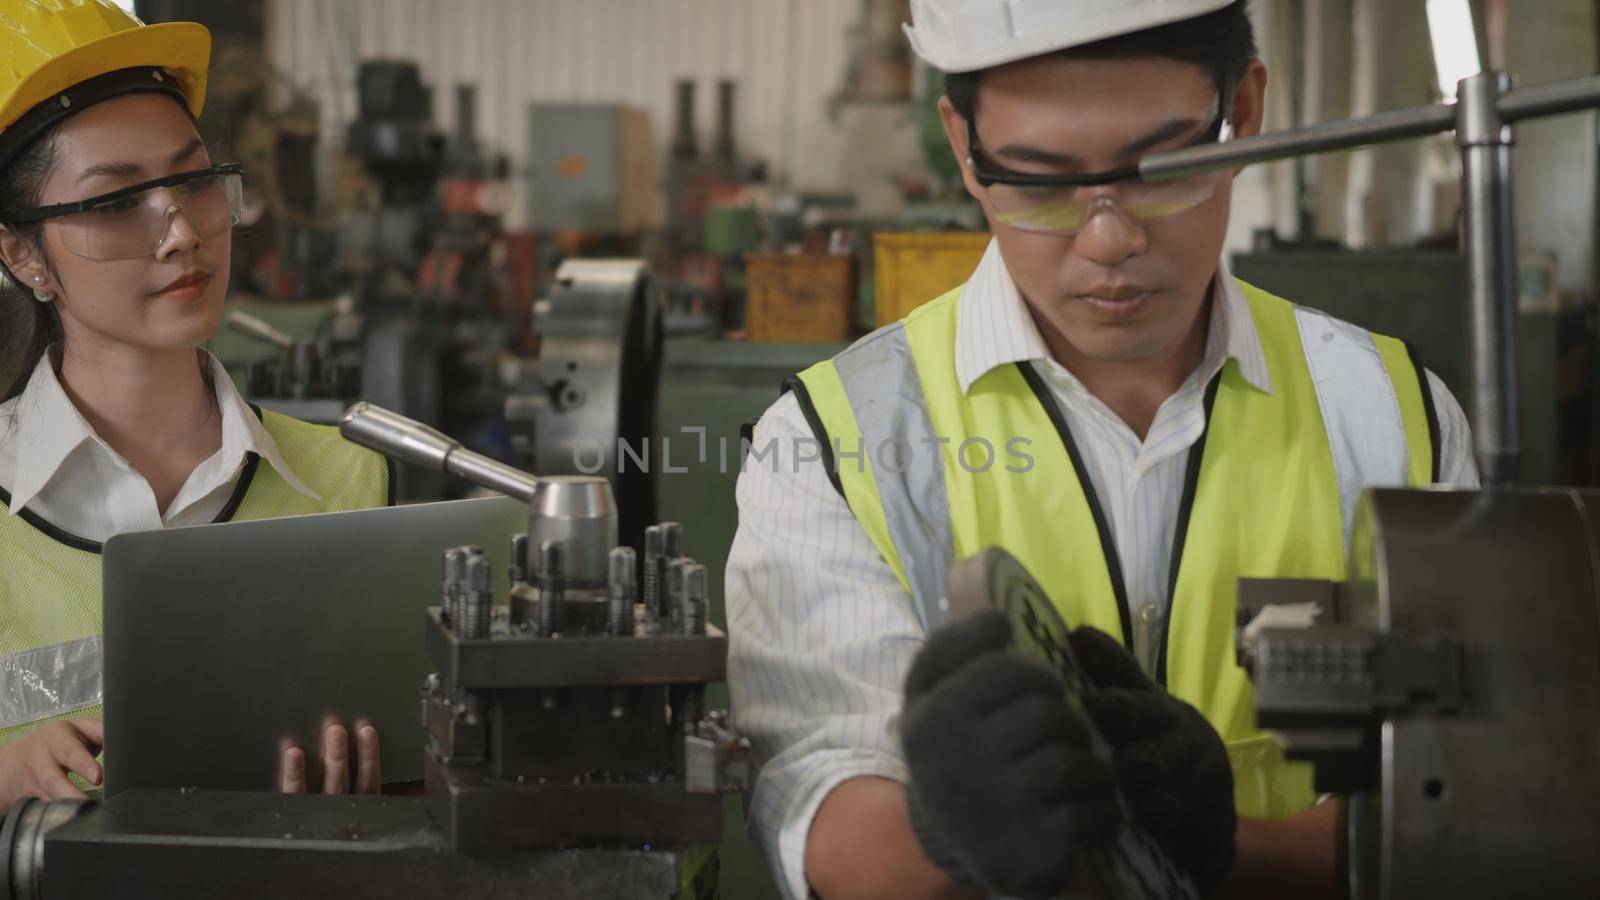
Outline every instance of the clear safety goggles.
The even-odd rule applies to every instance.
[[[62,243],[74,254],[93,260],[114,260],[138,258],[154,254],[169,234],[179,213],[185,215],[196,234],[204,241],[228,232],[240,219],[243,202],[242,181],[244,168],[239,164],[224,164],[205,169],[178,173],[75,202],[0,212],[0,222],[27,223],[53,219],[59,224]]]
[[[1084,175],[1044,175],[1018,172],[1004,168],[985,155],[979,145],[974,121],[968,120],[968,164],[978,182],[985,187],[997,222],[1022,230],[1057,235],[1075,235],[1096,213],[1117,209],[1136,222],[1145,222],[1192,210],[1214,197],[1221,177],[1216,172],[1157,182],[1142,181],[1137,166]],[[1225,111],[1232,104],[1219,94],[1211,122],[1201,137],[1189,146],[1224,142],[1231,137],[1231,126]],[[1114,186],[1111,192],[1084,190],[1103,186]]]

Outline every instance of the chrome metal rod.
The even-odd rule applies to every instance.
[[[1499,104],[1501,118],[1508,123],[1524,119],[1551,116],[1600,107],[1600,76],[1587,76],[1515,89],[1501,98]]]
[[[1151,181],[1167,180],[1219,169],[1355,148],[1374,144],[1420,137],[1449,130],[1454,126],[1455,114],[1452,104],[1390,111],[1363,118],[1339,120],[1276,133],[1249,137],[1146,157],[1139,166],[1141,178]]]
[[[1517,281],[1512,194],[1511,159],[1512,135],[1498,102],[1512,84],[1507,74],[1490,72],[1463,79],[1459,89],[1457,140],[1463,159],[1463,204],[1468,288],[1467,323],[1471,413],[1476,455],[1483,483],[1490,488],[1511,485],[1516,477],[1521,455],[1516,377]]]
[[[1147,180],[1165,180],[1214,170],[1421,137],[1453,130],[1457,125],[1457,109],[1454,103],[1382,112],[1368,117],[1340,120],[1147,157],[1140,164],[1140,176]],[[1600,106],[1600,74],[1518,89],[1502,95],[1498,101],[1500,116],[1507,123],[1529,118],[1556,115]]]
[[[448,472],[477,485],[506,494],[531,503],[542,482],[536,476],[464,448],[460,442],[428,426],[363,400],[352,405],[340,420],[340,432],[347,439],[401,461],[436,471]]]
[[[231,328],[257,340],[271,344],[285,350],[293,349],[295,341],[291,336],[256,316],[237,310],[232,310],[227,317],[227,323]]]

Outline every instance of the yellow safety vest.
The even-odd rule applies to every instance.
[[[101,718],[100,636],[102,619],[101,544],[69,534],[25,509],[17,515],[0,515],[0,745],[32,732],[45,722],[63,718]],[[215,522],[242,521],[376,507],[393,503],[393,481],[389,462],[383,456],[343,440],[336,428],[306,423],[283,415],[256,410],[287,464],[322,500],[314,500],[297,491],[254,453],[250,454],[233,495]],[[0,484],[0,502],[11,502],[5,486]]]
[[[1282,818],[1314,803],[1309,766],[1286,762],[1278,745],[1255,725],[1252,685],[1235,660],[1236,581],[1256,577],[1343,579],[1347,533],[1357,493],[1366,486],[1429,483],[1437,479],[1436,423],[1422,368],[1404,344],[1289,303],[1241,282],[1272,375],[1270,394],[1247,383],[1231,358],[1206,390],[1207,430],[1191,451],[1175,535],[1168,610],[1155,675],[1170,692],[1201,710],[1226,742],[1234,770],[1237,808],[1241,815]],[[954,367],[960,287],[790,380],[823,449],[837,488],[912,598],[926,629],[948,618],[944,578],[950,563],[996,545],[1016,556],[1045,589],[1069,626],[1090,625],[1131,642],[1130,612],[1113,543],[1067,424],[1032,363],[998,366],[962,390]],[[1017,437],[1025,440],[1030,466],[1006,450]]]

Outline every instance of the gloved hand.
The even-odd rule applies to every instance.
[[[954,622],[934,632],[915,659],[907,679],[901,727],[904,754],[911,773],[908,797],[913,827],[928,857],[947,871],[958,885],[1025,897],[1058,895],[1070,878],[1082,850],[1114,837],[1123,817],[1114,795],[1116,774],[1110,764],[1089,751],[1086,712],[1068,703],[1060,681],[1043,666],[1008,652],[1012,626],[999,612],[990,611]]]
[[[1097,687],[1086,703],[1099,731],[1116,750],[1115,761],[1122,793],[1142,826],[1162,844],[1173,861],[1187,870],[1203,895],[1212,892],[1231,866],[1235,850],[1236,815],[1233,800],[1233,778],[1224,743],[1209,723],[1195,708],[1169,694],[1146,677],[1135,660],[1115,638],[1088,626],[1073,630],[1069,638],[1081,672]]]

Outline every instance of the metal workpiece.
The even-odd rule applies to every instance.
[[[510,541],[510,559],[508,565],[508,585],[514,585],[529,582],[530,544],[529,537],[526,533],[513,535]]]
[[[659,621],[662,612],[663,578],[663,555],[664,541],[661,524],[647,526],[644,533],[644,552],[641,576],[641,598],[644,605],[647,622],[653,623]]]
[[[663,599],[664,617],[663,621],[672,632],[681,633],[683,629],[683,611],[685,591],[685,577],[686,567],[694,562],[686,557],[677,557],[664,560],[665,567]]]
[[[560,542],[564,551],[563,577],[568,589],[605,591],[608,575],[607,554],[618,542],[617,508],[610,484],[603,478],[596,476],[553,476],[543,479],[530,505],[529,539],[531,547],[541,547],[548,542]]]
[[[655,612],[659,621],[672,621],[675,625],[679,612],[677,603],[670,595],[670,571],[673,561],[682,556],[683,528],[679,522],[668,522],[660,523],[660,550],[656,563],[659,573],[659,586],[658,602]]]
[[[492,559],[479,548],[469,548],[466,563],[466,583],[461,602],[461,621],[458,631],[462,637],[467,639],[487,637],[490,632],[490,620],[494,597],[492,587]]]
[[[629,547],[616,547],[609,554],[609,573],[608,624],[610,633],[615,636],[631,636],[634,632],[634,616],[637,593],[636,586],[636,575],[637,563],[635,551]]]
[[[661,544],[661,556],[669,560],[676,558],[683,555],[682,550],[684,531],[682,524],[674,521],[660,522]]]
[[[1259,724],[1281,736],[1289,756],[1313,761],[1319,783],[1349,794],[1346,834],[1352,898],[1386,900],[1424,896],[1532,896],[1562,900],[1600,896],[1600,869],[1592,860],[1600,839],[1600,770],[1600,607],[1600,491],[1549,489],[1537,491],[1373,491],[1360,504],[1351,541],[1348,583],[1309,589],[1304,582],[1264,580],[1246,584],[1259,620],[1276,592],[1288,605],[1321,596],[1338,598],[1298,625],[1291,618],[1239,633],[1252,664]]]
[[[364,401],[349,406],[339,423],[340,432],[346,439],[401,461],[429,469],[453,474],[475,484],[532,503],[541,481],[537,477],[483,455],[465,449],[460,442],[428,426],[394,412]]]
[[[564,545],[557,541],[545,541],[539,545],[539,563],[536,577],[539,591],[538,604],[537,630],[539,635],[545,637],[555,636],[565,629],[564,591],[566,586]]]
[[[712,710],[683,737],[685,790],[692,794],[721,794],[747,791],[752,783],[754,769],[749,739],[741,736],[730,727],[725,710]]]
[[[460,620],[459,600],[465,585],[467,553],[465,548],[458,547],[446,550],[443,556],[442,605],[445,616],[452,628],[458,628]]]
[[[1459,89],[1456,134],[1463,161],[1463,219],[1468,275],[1467,329],[1471,379],[1468,399],[1477,459],[1483,483],[1493,489],[1513,483],[1521,457],[1518,400],[1516,389],[1517,270],[1511,163],[1512,132],[1500,114],[1499,101],[1511,88],[1511,78],[1503,73],[1488,72],[1462,80]]]
[[[516,534],[511,539],[511,561],[508,567],[508,627],[513,633],[522,631],[533,626],[531,611],[533,607],[527,601],[527,587],[533,583],[533,567],[536,561],[530,555],[531,546],[528,534]]]
[[[681,569],[682,584],[679,605],[680,610],[679,617],[683,632],[688,635],[701,635],[705,634],[708,596],[707,572],[703,565],[691,561],[684,564]]]

